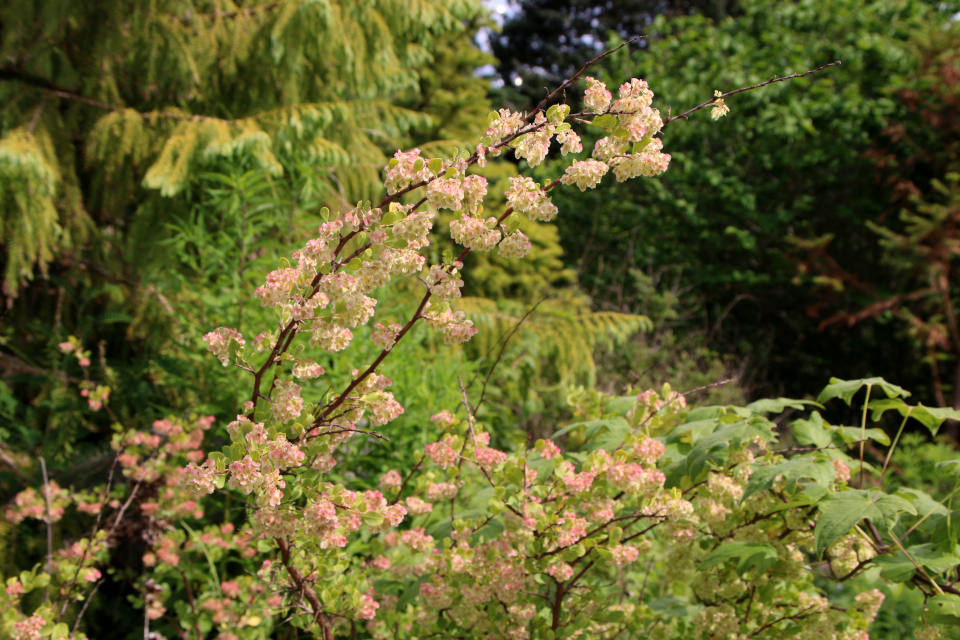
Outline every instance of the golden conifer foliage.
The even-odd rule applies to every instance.
[[[272,175],[282,174],[285,159],[307,160],[350,198],[372,197],[385,156],[411,129],[429,126],[427,114],[396,106],[396,96],[417,90],[421,69],[431,63],[433,47],[482,13],[480,0],[275,0],[158,0],[153,2],[46,0],[11,0],[0,5],[0,104],[0,228],[5,259],[2,288],[11,299],[36,270],[43,272],[59,251],[77,244],[93,220],[108,224],[126,214],[143,188],[171,197],[183,191],[199,167],[242,151]]]

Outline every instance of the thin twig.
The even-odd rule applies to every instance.
[[[837,61],[826,64],[820,67],[801,73],[796,73],[788,76],[780,77],[775,77],[772,79],[752,86],[740,88],[714,97],[709,100],[678,115],[669,117],[665,119],[663,125],[664,127],[672,121],[686,118],[693,113],[700,110],[714,105],[716,99],[723,99],[729,96],[763,87],[773,83],[781,82],[806,76],[813,74],[833,66],[840,65],[842,61]]]
[[[541,304],[550,297],[549,295],[542,298],[523,315],[503,341],[499,352],[484,381],[481,393],[480,398],[475,407],[475,410],[479,410],[484,401],[486,388],[494,371],[499,363],[505,351],[507,345],[510,340],[516,333],[527,318],[534,313]]]
[[[74,623],[74,625],[70,635],[71,639],[76,635],[81,621],[93,596],[99,588],[104,583],[104,579],[99,579],[94,585],[91,591],[88,595]]]
[[[53,553],[53,538],[51,512],[51,505],[49,489],[49,482],[45,460],[42,456],[39,459],[41,466],[44,487],[46,515],[45,519],[46,527],[47,549],[47,562],[46,571],[52,577]],[[44,602],[49,603],[49,597],[50,591],[48,582],[44,592]]]

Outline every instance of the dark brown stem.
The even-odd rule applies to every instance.
[[[277,538],[278,547],[280,551],[282,563],[296,586],[298,591],[310,604],[315,622],[319,624],[322,630],[323,640],[333,640],[333,636],[329,618],[324,614],[322,605],[315,591],[310,587],[297,567],[292,563],[289,544],[285,538]]]

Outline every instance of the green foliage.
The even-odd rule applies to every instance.
[[[823,340],[817,332],[818,295],[807,295],[794,284],[799,256],[795,241],[835,234],[836,255],[855,260],[880,278],[886,275],[865,220],[878,220],[889,207],[875,184],[875,164],[864,155],[885,128],[906,117],[906,108],[890,94],[916,74],[919,62],[911,41],[917,34],[939,30],[952,14],[920,1],[843,2],[754,0],[740,3],[742,14],[715,22],[702,17],[658,19],[646,30],[647,44],[631,53],[622,50],[605,63],[611,78],[634,76],[647,79],[658,94],[652,106],[675,115],[708,99],[716,88],[725,91],[841,60],[842,64],[812,78],[780,83],[728,98],[731,114],[714,123],[704,111],[665,128],[664,151],[672,155],[671,168],[658,179],[605,186],[611,191],[563,192],[556,197],[563,214],[559,228],[569,264],[578,265],[581,284],[599,306],[623,303],[631,311],[641,289],[632,275],[637,269],[659,274],[673,268],[682,273],[678,290],[701,304],[679,329],[686,332],[708,331],[711,349],[746,359],[750,377],[770,393],[797,393],[819,384],[824,374],[846,377],[867,376],[876,371],[896,371],[915,388],[927,379],[917,361],[897,345],[896,331],[884,324]],[[548,166],[540,177],[557,173]]]

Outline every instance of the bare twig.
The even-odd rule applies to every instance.
[[[52,576],[53,554],[53,538],[51,514],[51,503],[49,489],[49,482],[45,460],[42,456],[39,459],[41,466],[43,480],[45,501],[45,509],[46,515],[45,519],[47,544],[47,561],[46,570],[48,574]],[[49,603],[49,595],[50,591],[48,582],[44,592],[44,601]]]
[[[91,591],[88,595],[74,623],[70,637],[73,638],[77,632],[81,621],[91,600],[96,592],[103,583],[105,579],[99,579],[94,585]]]
[[[714,105],[716,99],[723,99],[729,96],[763,87],[775,83],[803,77],[813,74],[833,66],[840,65],[842,61],[837,61],[826,64],[814,69],[801,73],[796,73],[788,76],[780,77],[775,77],[770,80],[754,85],[737,89],[714,97],[707,101],[680,114],[675,116],[671,116],[665,119],[663,125],[664,127],[671,122],[680,119],[684,119],[693,113],[700,110]]]
[[[527,318],[535,312],[539,305],[551,296],[545,296],[529,309],[519,320],[503,341],[499,352],[484,381],[480,397],[474,409],[479,410],[484,401],[487,386],[491,378],[505,351],[507,345],[510,340],[516,333]]]

